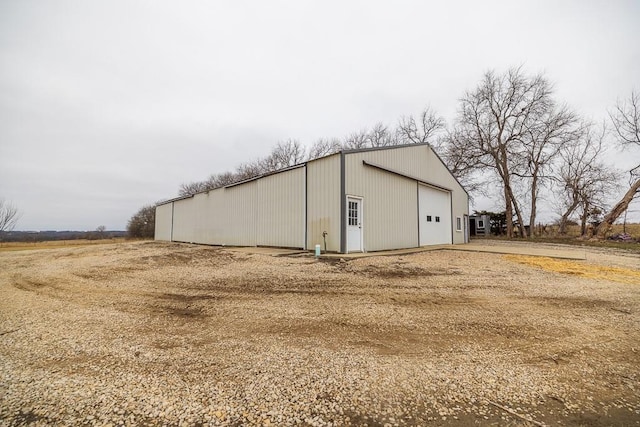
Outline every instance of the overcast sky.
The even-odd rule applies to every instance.
[[[288,1],[48,1],[0,0],[0,5],[0,197],[13,202],[23,213],[17,230],[92,230],[103,224],[109,229],[124,229],[129,218],[143,205],[175,196],[181,183],[205,179],[209,174],[233,169],[238,163],[266,155],[277,141],[293,137],[308,145],[320,137],[340,137],[380,121],[393,125],[401,115],[416,114],[428,104],[449,121],[454,119],[459,97],[476,86],[485,70],[521,65],[529,73],[544,72],[555,84],[557,97],[588,117],[601,121],[617,99],[640,87],[640,1]],[[617,156],[622,164],[629,164],[629,154]],[[487,201],[481,208],[502,208]]]

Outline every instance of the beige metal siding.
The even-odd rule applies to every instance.
[[[293,247],[304,248],[305,232],[305,168],[302,167],[285,172],[265,177],[256,181],[256,244],[264,246]]]
[[[206,207],[207,197],[208,197],[207,193],[202,193],[194,195],[191,201],[193,208],[193,234],[190,242],[199,243],[207,243],[204,238],[205,228]]]
[[[257,181],[247,183],[229,188],[215,190],[224,192],[223,213],[221,217],[222,221],[226,221],[226,226],[221,235],[222,238],[220,244],[240,246],[256,246],[256,220],[257,210],[256,197]]]
[[[184,242],[195,242],[195,227],[194,227],[196,216],[195,204],[193,202],[193,198],[189,198],[187,199],[179,200],[174,202],[173,219],[173,241]]]
[[[340,154],[331,156],[307,163],[306,181],[307,193],[307,249],[314,249],[316,244],[321,244],[324,251],[323,231],[326,231],[327,250],[336,252],[340,251],[340,215],[341,204],[340,187]]]
[[[453,238],[453,244],[460,244],[465,243],[464,228],[464,216],[469,214],[469,204],[468,195],[463,191],[455,191],[452,195],[452,216]],[[457,216],[461,218],[462,224],[461,230],[456,230],[456,220]]]
[[[214,190],[157,207],[156,238],[177,241],[222,245],[252,246],[259,245],[314,248],[316,244],[324,245],[323,232],[327,233],[326,239],[328,251],[341,251],[342,204],[349,195],[362,198],[364,250],[369,251],[419,246],[418,217],[418,185],[415,179],[450,189],[452,200],[451,226],[454,243],[464,243],[464,232],[455,230],[456,218],[468,214],[468,196],[431,149],[427,146],[413,146],[375,151],[367,151],[344,154],[345,194],[341,190],[341,166],[342,154],[338,154],[310,162],[305,166],[268,176],[236,186]],[[414,178],[407,178],[372,167],[363,165],[363,160]]]
[[[173,241],[219,245],[242,246],[250,246],[263,245],[267,246],[304,247],[305,202],[304,195],[304,168],[298,168],[239,185],[197,194],[192,197],[174,202]],[[161,211],[161,224],[166,224],[166,212]],[[171,235],[165,231],[163,235],[168,241]]]
[[[345,161],[345,183],[347,195],[363,197],[363,217],[364,251],[370,251],[414,247],[418,246],[417,217],[417,189],[416,182],[376,169],[364,166],[359,155],[364,153],[347,154]]]
[[[407,175],[452,190],[452,214],[451,218],[453,243],[464,243],[464,233],[455,231],[455,218],[468,213],[468,195],[428,145],[422,145],[346,154],[346,193],[364,197],[364,243],[366,251],[418,246],[417,214],[418,214],[416,182],[411,180],[363,165],[363,160]],[[372,212],[378,206],[381,210]]]
[[[171,241],[172,217],[172,203],[156,206],[155,221],[155,232],[154,236],[155,240]]]
[[[225,234],[229,229],[229,224],[225,193],[224,189],[221,188],[207,192],[207,199],[204,207],[206,214],[203,219],[204,223],[203,236],[203,243],[216,245],[229,244],[227,236]]]

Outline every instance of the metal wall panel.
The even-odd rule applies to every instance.
[[[256,181],[256,244],[262,246],[291,247],[304,248],[305,242],[305,168],[304,167],[268,176]]]
[[[239,246],[257,246],[256,233],[256,224],[257,206],[256,199],[257,181],[253,181],[244,184],[232,187],[220,189],[215,191],[223,191],[224,195],[224,199],[222,207],[223,215],[221,215],[222,222],[226,222],[226,227],[222,231],[220,244]]]
[[[172,221],[172,210],[173,206],[172,203],[156,206],[155,219],[155,231],[154,236],[155,240],[171,241]]]
[[[316,244],[320,244],[324,251],[324,245],[323,232],[327,232],[326,238],[327,250],[336,252],[340,251],[340,209],[341,205],[340,186],[340,154],[337,154],[307,163],[307,171],[306,184],[307,192],[307,245],[307,249],[314,249]]]
[[[305,217],[305,171],[303,167],[272,175],[253,181],[227,188],[221,188],[194,195],[193,197],[173,202],[173,241],[218,245],[245,246],[263,245],[267,246],[304,247]],[[164,228],[167,223],[165,205],[171,208],[171,204],[163,205],[155,228],[164,230],[160,235],[168,241],[171,237],[170,221],[168,232]]]
[[[347,195],[362,197],[362,225],[364,237],[364,251],[370,251],[405,248],[418,246],[417,215],[417,197],[416,182],[405,178],[363,165],[361,155],[366,153],[354,153],[346,155],[345,164],[345,181]],[[390,153],[396,150],[385,150]]]
[[[327,232],[326,241],[328,251],[340,251],[341,241],[342,200],[341,181],[341,153],[310,162],[305,166],[268,176],[239,185],[214,190],[156,207],[156,239],[189,242],[221,245],[253,246],[258,245],[314,248],[316,244],[324,245],[323,232]],[[452,211],[451,219],[453,243],[464,243],[464,231],[455,231],[456,218],[468,214],[468,196],[435,154],[430,147],[422,145],[374,151],[367,151],[345,154],[345,200],[348,195],[362,197],[364,245],[366,251],[412,247],[419,246],[418,217],[418,186],[416,181],[363,164],[363,160],[423,181],[451,189]]]
[[[193,224],[192,222],[193,232],[190,241],[194,243],[207,243],[205,239],[205,232],[206,228],[205,224],[205,220],[207,213],[206,209],[208,194],[206,193],[200,193],[195,195],[191,200],[193,214]]]
[[[192,197],[187,199],[179,200],[174,202],[173,219],[173,241],[186,242],[195,242],[195,223],[196,215],[195,204]]]
[[[418,220],[417,189],[415,181],[363,165],[363,160],[452,190],[452,206],[451,223],[453,243],[464,243],[464,232],[455,230],[456,217],[468,214],[468,195],[428,145],[418,145],[375,151],[366,151],[346,154],[346,194],[360,195],[364,197],[364,220],[365,250],[376,250],[418,246]],[[369,216],[377,205],[382,211],[374,211],[375,217]]]
[[[204,209],[206,213],[203,219],[202,243],[216,245],[229,244],[226,234],[229,230],[229,223],[225,193],[224,189],[220,189],[212,190],[207,193],[207,197]]]

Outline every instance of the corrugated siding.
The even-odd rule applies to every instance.
[[[228,188],[216,190],[224,192],[224,201],[222,206],[223,214],[220,218],[224,221],[226,217],[226,226],[222,233],[222,240],[219,244],[242,246],[256,246],[256,222],[257,208],[256,199],[257,181],[253,181],[248,183]]]
[[[244,246],[266,245],[304,248],[305,215],[304,183],[305,173],[302,167],[229,188],[221,188],[204,193],[195,194],[194,197],[174,202],[173,241],[188,242],[217,245]],[[156,229],[161,229],[167,225],[166,211],[162,210],[156,224]],[[160,234],[169,240],[171,235],[170,221],[168,230]]]
[[[346,154],[346,193],[364,197],[364,242],[366,251],[418,246],[417,213],[417,188],[414,181],[362,165],[363,160],[391,169],[452,190],[453,213],[451,218],[452,226],[455,230],[455,218],[468,213],[468,198],[463,189],[438,158],[428,145],[417,145],[413,147],[405,147],[376,151]],[[453,243],[464,243],[463,231],[457,232],[453,230]],[[374,210],[379,205],[381,212]]]
[[[195,242],[195,228],[196,212],[194,198],[190,198],[186,199],[180,200],[174,202],[173,221],[173,241],[186,242]]]
[[[167,203],[169,204],[161,205],[156,207],[155,220],[155,240],[171,241],[172,215],[172,203]]]
[[[326,242],[328,251],[340,251],[341,219],[341,155],[337,154],[308,163],[305,167],[293,169],[229,188],[223,188],[173,202],[173,240],[219,245],[304,247],[306,230],[306,248],[313,249],[316,244],[324,245],[323,232],[327,232]],[[416,181],[363,165],[363,160],[452,190],[453,214],[451,218],[453,243],[464,243],[464,231],[455,231],[456,218],[468,214],[468,199],[466,193],[428,146],[417,146],[384,150],[345,154],[345,175],[346,195],[363,197],[363,217],[364,251],[370,251],[419,246],[418,219],[418,189]],[[156,238],[168,240],[171,236],[171,203],[157,207]]]
[[[371,251],[414,247],[418,246],[417,217],[418,212],[417,203],[417,189],[415,181],[410,180],[372,168],[363,166],[360,155],[365,153],[346,154],[345,164],[346,170],[346,191],[347,195],[362,197],[364,246],[364,251]]]
[[[303,248],[305,237],[305,168],[301,167],[290,171],[268,176],[256,181],[256,244],[266,246],[296,247]]]
[[[230,225],[227,200],[228,192],[226,194],[224,189],[220,188],[207,193],[208,195],[205,208],[206,214],[204,221],[205,226],[203,232],[203,243],[218,245],[231,245],[230,238]]]
[[[326,231],[327,250],[338,252],[340,248],[340,210],[341,206],[340,185],[340,155],[338,154],[307,163],[307,249],[314,249],[316,244],[320,244],[324,251],[324,243],[322,233]]]

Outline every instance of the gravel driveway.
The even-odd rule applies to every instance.
[[[280,257],[192,245],[141,242],[85,247],[0,253],[0,424],[5,425],[375,425],[640,425],[640,283],[593,279],[546,271],[498,254],[448,251],[436,251],[400,256],[318,261],[308,256]],[[596,255],[578,262],[597,263]]]

